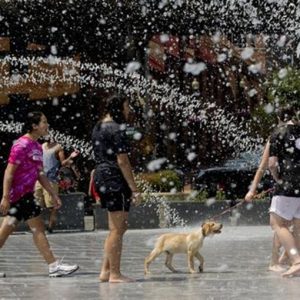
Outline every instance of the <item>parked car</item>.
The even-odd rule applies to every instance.
[[[201,191],[205,191],[208,193],[208,197],[214,197],[218,191],[223,192],[226,199],[242,199],[248,191],[257,169],[260,161],[260,154],[256,153],[247,153],[240,154],[240,157],[226,161],[223,165],[219,166],[200,170],[195,179],[193,189]],[[274,185],[268,170],[261,181],[259,190],[265,190]]]

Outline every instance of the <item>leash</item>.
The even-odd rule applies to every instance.
[[[266,190],[261,192],[262,193],[257,194],[252,198],[254,199],[258,199],[265,195],[270,193],[274,191],[276,189],[273,187],[271,188],[270,188]]]
[[[246,202],[248,202],[244,199],[235,205],[226,209],[220,213],[212,216],[213,217],[208,218],[208,220],[214,220],[219,218],[223,215],[230,212],[238,207],[242,205]],[[257,199],[260,198],[265,195],[273,191],[274,189],[275,188],[270,188],[266,190],[261,192],[262,193],[256,194],[253,198],[253,199]]]
[[[219,218],[223,215],[230,212],[240,206],[244,203],[246,202],[246,200],[242,200],[242,201],[233,206],[228,208],[229,209],[226,209],[220,213],[212,216],[213,217],[208,218],[208,220],[214,220]]]

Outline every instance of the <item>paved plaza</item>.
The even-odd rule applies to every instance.
[[[268,226],[228,226],[224,227],[222,234],[205,240],[202,252],[206,261],[204,273],[192,275],[187,273],[186,259],[184,255],[175,256],[174,265],[181,272],[174,274],[164,267],[164,256],[159,257],[150,267],[153,275],[144,277],[143,270],[143,259],[152,249],[156,237],[161,233],[181,229],[131,230],[127,232],[124,242],[124,252],[122,262],[122,271],[127,275],[137,279],[135,283],[120,284],[98,283],[98,271],[101,260],[103,244],[107,231],[102,231],[79,233],[56,233],[49,236],[50,243],[57,256],[65,257],[63,261],[80,264],[80,270],[72,276],[64,278],[48,278],[47,268],[37,251],[32,245],[30,233],[23,233],[12,235],[0,253],[0,272],[6,272],[7,278],[0,278],[0,299],[134,299],[231,299],[245,300],[250,299],[260,300],[269,299],[300,299],[300,278],[283,279],[280,275],[267,271],[267,267],[270,260],[272,232]]]

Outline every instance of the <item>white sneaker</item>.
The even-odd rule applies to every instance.
[[[66,276],[74,272],[80,268],[78,267],[80,266],[76,265],[63,264],[62,261],[57,261],[54,263],[49,265],[49,277],[61,277]]]

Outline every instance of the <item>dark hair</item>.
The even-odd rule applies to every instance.
[[[32,111],[34,112],[29,112],[26,117],[22,130],[22,131],[24,134],[32,132],[33,129],[33,125],[38,125],[40,122],[43,115],[43,113],[39,111]]]
[[[115,122],[119,124],[126,123],[125,117],[123,112],[124,108],[123,106],[124,102],[128,100],[125,96],[121,95],[113,95],[105,100],[104,105],[105,106],[100,108],[100,123],[105,116],[105,115],[110,114],[110,115]]]
[[[285,107],[281,107],[277,110],[276,114],[280,121],[285,122],[293,120],[296,116],[296,113],[294,108],[290,106],[283,106]]]

